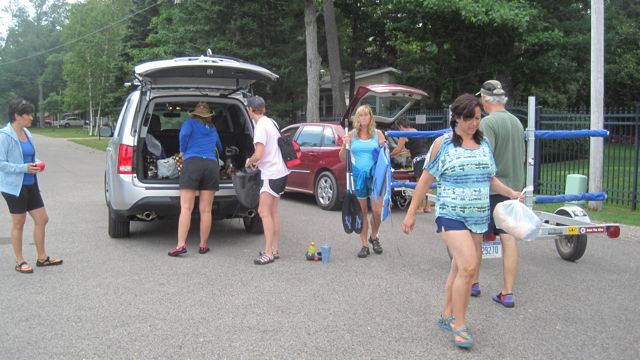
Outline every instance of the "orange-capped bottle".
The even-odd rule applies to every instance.
[[[308,256],[313,257],[315,255],[316,249],[315,244],[314,242],[310,242],[308,248],[307,252]]]

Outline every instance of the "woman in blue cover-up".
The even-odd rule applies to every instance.
[[[377,159],[378,147],[385,143],[385,138],[381,131],[376,129],[372,110],[369,105],[361,105],[356,111],[353,123],[354,130],[349,132],[343,139],[343,144],[338,155],[344,161],[346,157],[346,145],[350,143],[351,158],[346,161],[352,161],[352,169],[355,186],[355,193],[361,208],[363,216],[363,227],[360,236],[362,246],[357,256],[361,258],[367,257],[370,253],[368,243],[372,244],[373,251],[377,254],[381,254],[383,250],[380,243],[378,231],[381,223],[381,217],[383,197],[379,197],[377,202],[373,198],[373,178],[371,173]],[[368,211],[367,198],[371,198],[371,233],[368,237],[368,228],[367,215]]]
[[[429,151],[427,162],[412,199],[422,199],[436,178],[438,179],[436,210],[436,219],[437,231],[452,254],[451,268],[445,286],[445,303],[443,312],[438,322],[440,327],[453,332],[455,346],[467,348],[473,346],[473,338],[465,322],[465,318],[473,277],[479,264],[477,255],[481,250],[482,234],[487,231],[489,220],[489,196],[490,190],[513,199],[523,196],[518,192],[514,191],[495,178],[496,168],[489,143],[478,128],[481,117],[481,104],[479,99],[468,93],[457,98],[451,106],[452,117],[450,123],[453,132],[444,135],[436,140]],[[403,222],[403,231],[408,234],[415,226],[415,211],[420,205],[420,201],[412,202]]]
[[[33,273],[33,268],[27,264],[23,256],[23,232],[27,213],[31,216],[34,222],[33,238],[36,249],[37,257],[36,266],[62,265],[63,260],[49,257],[45,249],[45,231],[49,218],[40,191],[37,174],[44,170],[44,165],[37,166],[36,151],[30,132],[26,129],[31,126],[35,109],[34,105],[23,99],[17,99],[9,102],[8,107],[9,123],[0,130],[0,191],[6,202],[11,216],[11,239],[16,261],[15,270],[21,273]]]

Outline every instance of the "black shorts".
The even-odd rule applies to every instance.
[[[15,196],[7,193],[2,192],[2,195],[5,199],[11,214],[24,214],[30,211],[44,207],[44,203],[41,196],[37,183],[30,185],[23,185],[20,192],[19,196]]]
[[[284,193],[287,183],[288,179],[288,175],[286,175],[277,179],[263,179],[262,182],[260,193],[267,192],[277,197],[278,197]]]
[[[412,162],[413,169],[415,178],[417,183],[420,178],[424,169],[423,170],[425,163],[426,159],[425,155],[420,158],[416,158],[416,160]]]
[[[211,190],[215,191],[219,190],[219,165],[218,160],[214,160],[194,157],[184,161],[180,175],[179,182],[180,189],[205,190]]]
[[[489,226],[487,234],[501,235],[499,234],[507,234],[504,230],[496,228],[494,220],[493,215],[494,210],[497,204],[510,199],[510,198],[498,194],[490,195],[490,213],[491,213]]]

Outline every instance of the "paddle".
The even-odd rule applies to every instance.
[[[346,174],[347,188],[347,193],[343,202],[342,211],[342,221],[343,227],[346,233],[354,232],[360,234],[363,226],[362,211],[357,198],[353,192],[354,188],[350,150],[350,143],[346,143],[346,149],[345,158],[347,162],[346,166],[347,168]],[[345,131],[348,135],[348,124],[345,128]]]

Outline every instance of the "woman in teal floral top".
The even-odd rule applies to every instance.
[[[521,194],[504,185],[495,177],[496,169],[489,143],[478,128],[481,117],[481,101],[468,93],[457,98],[451,106],[452,117],[450,123],[452,132],[442,136],[435,141],[427,156],[428,161],[413,195],[413,199],[422,199],[434,181],[438,179],[436,210],[436,220],[437,230],[452,255],[451,267],[445,286],[445,305],[438,325],[445,330],[451,330],[454,336],[454,344],[459,347],[468,348],[473,346],[473,339],[470,330],[466,327],[465,316],[473,277],[479,265],[477,255],[481,250],[482,234],[487,231],[490,211],[489,202],[490,189],[495,192],[511,198],[521,198]],[[415,226],[415,211],[420,205],[420,201],[412,202],[403,222],[403,231],[408,234]]]

